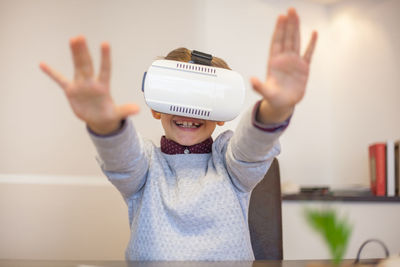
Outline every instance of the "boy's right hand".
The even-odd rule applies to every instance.
[[[73,58],[74,67],[75,73],[73,81],[70,81],[44,63],[40,63],[40,68],[51,78],[60,85],[66,95],[69,102],[76,116],[87,123],[88,127],[97,134],[104,135],[117,131],[120,126],[121,121],[130,115],[138,113],[139,107],[134,104],[128,104],[120,106],[115,105],[110,92],[110,75],[111,71],[110,48],[109,43],[102,43],[101,48],[101,62],[100,71],[97,77],[95,75],[92,62],[84,36],[80,36],[70,39],[70,46]]]

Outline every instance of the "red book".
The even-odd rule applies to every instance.
[[[379,196],[386,196],[386,143],[376,143],[369,146],[369,154],[370,176],[370,180],[371,190],[374,195]]]
[[[399,196],[400,196],[400,141],[396,141],[398,142],[395,142],[395,187],[396,195]]]

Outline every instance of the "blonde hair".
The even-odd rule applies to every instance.
[[[191,59],[191,53],[192,51],[186,48],[182,47],[173,50],[167,54],[169,55],[163,58],[169,60],[174,60],[184,62],[189,62]],[[213,57],[211,64],[212,66],[231,70],[231,69],[226,62],[222,59],[217,57]]]

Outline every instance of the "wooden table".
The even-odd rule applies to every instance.
[[[0,267],[295,267],[318,266],[315,264],[321,263],[328,267],[329,261],[319,260],[312,261],[308,260],[286,260],[278,261],[280,260],[257,261],[237,261],[231,262],[227,261],[223,262],[184,262],[186,261],[178,262],[136,262],[114,261],[71,261],[49,260],[0,260]],[[346,260],[342,263],[346,266],[356,266],[351,264],[355,261],[353,260]],[[364,266],[374,266],[372,265],[361,265]]]

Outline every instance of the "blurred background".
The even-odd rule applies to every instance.
[[[11,215],[0,218],[0,235],[7,238],[0,238],[0,258],[44,258],[122,258],[129,231],[126,210],[121,198],[103,176],[95,159],[96,153],[82,122],[75,118],[60,88],[40,71],[38,64],[43,61],[68,77],[73,78],[72,62],[68,44],[69,38],[81,34],[86,35],[96,68],[99,66],[100,42],[109,41],[112,49],[112,94],[118,104],[133,102],[142,106],[140,114],[131,118],[142,136],[158,144],[162,133],[161,124],[152,118],[141,91],[142,74],[158,56],[164,56],[171,50],[182,46],[212,54],[226,60],[230,67],[243,75],[247,83],[247,92],[244,110],[250,108],[259,97],[251,88],[248,81],[251,76],[265,77],[269,46],[276,18],[292,6],[296,8],[301,18],[301,35],[303,52],[313,29],[319,32],[319,40],[314,54],[306,96],[296,109],[290,125],[281,139],[282,152],[279,157],[282,181],[290,181],[302,185],[317,185],[340,186],[369,184],[368,145],[374,142],[400,139],[400,124],[398,119],[400,112],[400,18],[398,14],[400,2],[395,0],[320,0],[190,0],[155,1],[101,0],[0,0],[0,203],[1,213]],[[34,245],[44,236],[58,236],[58,245],[64,242],[70,250],[64,249],[49,255]],[[80,254],[83,243],[74,244],[82,234],[72,226],[79,227],[86,224],[88,238],[102,238],[111,242],[106,247],[100,242],[92,242],[89,251]],[[225,130],[235,128],[240,117],[217,129],[215,136]],[[288,250],[287,257],[298,258]],[[114,233],[116,224],[121,233]],[[21,243],[30,240],[24,247]]]
[[[332,4],[323,4],[318,1],[285,1],[262,0],[240,1],[115,1],[93,0],[78,1],[24,0],[0,0],[1,61],[0,66],[1,109],[0,154],[0,174],[36,174],[101,175],[94,157],[95,151],[87,136],[84,124],[74,117],[61,90],[38,69],[39,62],[46,62],[70,79],[74,76],[68,42],[70,37],[82,34],[87,36],[95,66],[99,65],[99,46],[102,41],[110,41],[112,48],[112,92],[117,103],[136,102],[142,107],[141,113],[132,118],[143,136],[158,144],[162,131],[160,123],[152,118],[140,91],[142,76],[153,60],[180,46],[207,52],[225,59],[233,69],[241,73],[247,82],[246,109],[259,97],[252,90],[248,82],[251,76],[265,77],[270,40],[276,17],[292,6],[296,7],[301,18],[302,46],[304,50],[313,29],[318,30],[319,38],[313,61],[306,97],[296,109],[292,122],[282,139],[282,153],[280,157],[283,180],[291,180],[301,184],[328,184],[368,183],[368,170],[367,147],[371,142],[400,138],[400,126],[398,122],[400,91],[400,58],[399,5],[398,1],[354,0],[342,1]],[[235,128],[238,118],[216,132]]]

